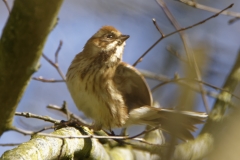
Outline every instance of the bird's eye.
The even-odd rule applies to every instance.
[[[105,37],[109,38],[113,38],[113,35],[111,34],[109,34]]]

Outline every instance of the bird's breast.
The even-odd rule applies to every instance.
[[[82,71],[77,71],[75,76],[72,76],[71,79],[67,79],[67,85],[73,99],[75,103],[79,110],[83,111],[85,115],[93,119],[95,123],[99,123],[105,128],[110,128],[119,127],[123,125],[127,117],[127,110],[124,104],[123,98],[115,86],[113,82],[114,68],[110,68],[105,65],[105,68],[93,69],[95,70],[89,69],[83,79],[81,75]]]

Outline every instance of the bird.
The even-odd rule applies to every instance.
[[[66,76],[66,84],[73,100],[78,109],[84,113],[88,117],[94,121],[89,127],[95,131],[103,129],[110,131],[115,128],[127,127],[133,125],[148,125],[154,127],[158,126],[163,130],[183,140],[193,139],[191,132],[196,129],[195,124],[203,123],[203,121],[207,118],[207,114],[203,112],[185,111],[179,111],[170,109],[158,108],[153,107],[153,100],[151,92],[142,74],[134,67],[122,61],[122,58],[126,41],[131,36],[123,34],[113,26],[103,26],[87,41],[82,51],[75,56],[68,69]]]

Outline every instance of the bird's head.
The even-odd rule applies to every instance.
[[[129,38],[129,35],[124,35],[119,31],[115,28],[111,26],[104,26],[94,34],[87,42],[84,48],[84,49],[91,50],[91,52],[92,54],[102,52],[110,53],[114,53],[121,52],[122,55],[122,53],[125,45],[125,41]]]

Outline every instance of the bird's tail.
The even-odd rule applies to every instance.
[[[146,106],[138,108],[134,109],[129,112],[129,120],[127,121],[127,125],[130,124],[142,124],[149,125],[154,127],[158,126],[163,130],[170,133],[170,134],[179,138],[183,140],[189,140],[194,138],[192,134],[190,133],[196,130],[195,124],[200,124],[204,122],[208,115],[207,114],[202,112],[184,111],[180,111],[168,109],[156,108]]]

